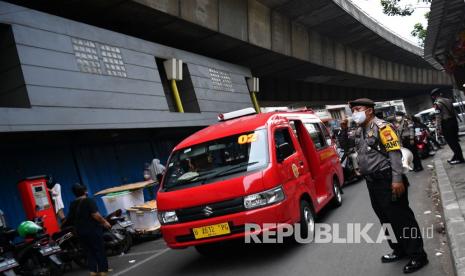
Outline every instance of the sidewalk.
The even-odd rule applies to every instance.
[[[457,275],[465,275],[465,164],[462,164],[453,166],[447,163],[447,160],[451,158],[452,152],[446,144],[442,150],[438,151],[434,159],[434,163],[437,177],[446,224],[446,229],[450,244],[451,252]],[[465,150],[465,140],[462,136],[461,141],[462,150]]]

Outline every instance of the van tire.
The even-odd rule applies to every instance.
[[[333,182],[333,194],[334,196],[332,200],[332,203],[336,208],[341,206],[342,204],[342,190],[337,177],[334,177]]]
[[[312,207],[309,202],[305,200],[301,200],[300,205],[300,218],[299,225],[296,227],[300,227],[300,233],[301,237],[297,237],[297,234],[295,230],[294,235],[294,239],[297,243],[297,238],[308,239],[310,233],[312,240],[312,242],[315,236],[315,214]]]

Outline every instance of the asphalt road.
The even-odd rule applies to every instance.
[[[403,275],[402,268],[408,260],[387,264],[380,263],[381,255],[390,251],[386,242],[379,244],[362,243],[358,244],[345,244],[323,243],[302,245],[282,244],[254,245],[231,245],[222,247],[215,258],[208,258],[200,255],[192,248],[181,250],[172,250],[165,247],[163,239],[142,243],[134,247],[129,254],[110,258],[111,275],[270,275],[320,275],[324,276],[351,275],[371,275],[382,276]],[[415,275],[453,275],[447,242],[444,234],[438,233],[441,213],[434,202],[435,192],[431,187],[431,171],[426,170],[420,173],[408,174],[413,186],[409,190],[410,201],[419,222],[420,226],[424,228],[434,226],[433,238],[425,239],[425,248],[429,256],[430,263]],[[378,221],[372,211],[364,181],[345,186],[342,206],[336,209],[328,208],[320,218],[318,222],[331,223],[339,223],[343,225],[350,223],[374,223],[375,225],[370,234],[374,233],[376,238],[379,231]],[[84,271],[72,271],[70,275],[85,275]],[[425,170],[430,161],[424,161]]]

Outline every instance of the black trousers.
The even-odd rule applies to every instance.
[[[78,233],[81,244],[87,256],[87,262],[88,268],[90,272],[108,272],[108,261],[106,255],[104,244],[103,233],[101,229],[96,231],[81,231]]]
[[[408,138],[403,138],[402,141],[402,146],[408,149],[412,152],[413,156],[413,161],[414,169],[421,169],[423,168],[422,165],[420,156],[419,156],[417,148],[415,144],[413,145],[410,144],[410,139]]]
[[[397,242],[388,241],[389,245],[396,253],[405,254],[412,258],[426,256],[423,246],[423,242],[422,235],[414,214],[409,206],[408,195],[408,179],[404,176],[405,193],[399,198],[393,198],[391,185],[392,183],[392,177],[376,178],[366,177],[366,180],[372,206],[382,225],[383,224],[390,224],[395,235]]]
[[[456,119],[454,118],[450,118],[452,119],[443,120],[441,123],[442,131],[445,139],[447,143],[453,152],[454,154],[452,159],[455,160],[464,160],[464,159],[461,147],[459,143],[458,128],[458,124]]]

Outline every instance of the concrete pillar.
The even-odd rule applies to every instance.
[[[323,47],[322,38],[319,34],[319,33],[313,31],[309,31],[309,44],[310,60],[312,63],[319,64],[323,64]]]
[[[292,22],[291,25],[292,29],[291,33],[292,38],[291,43],[292,41],[292,56],[304,60],[309,60],[309,40],[308,33],[305,26],[295,22]]]
[[[342,71],[346,71],[346,63],[345,52],[345,48],[342,44],[338,43],[336,43],[335,46],[335,68],[338,70]]]
[[[282,15],[277,12],[273,11],[271,15],[271,19],[272,25],[271,23],[272,50],[276,52],[281,53],[285,55],[291,55],[291,29],[290,22],[288,18]]]
[[[230,36],[244,41],[248,41],[247,20],[247,0],[220,0],[219,3],[219,30],[220,32]],[[177,2],[176,0],[171,2]]]
[[[271,17],[271,13],[269,8],[263,4],[255,0],[248,0],[248,32],[249,42],[256,45],[264,48],[271,49],[271,23],[270,25]]]
[[[194,23],[213,30],[218,32],[218,0],[189,0],[185,1],[180,1],[181,7],[181,18]]]

